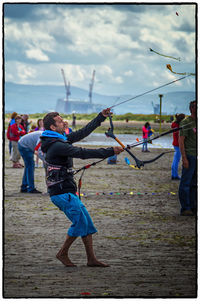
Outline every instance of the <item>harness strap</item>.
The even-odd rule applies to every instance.
[[[73,174],[74,172],[75,171],[71,168],[66,168],[66,167],[61,165],[57,165],[51,164],[46,161],[44,161],[45,170],[46,174],[46,183],[47,187],[51,187],[52,186],[63,182],[67,179],[66,175],[69,174]]]

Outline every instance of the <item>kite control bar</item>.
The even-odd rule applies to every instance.
[[[138,159],[129,149],[129,147],[127,147],[115,136],[113,132],[114,130],[113,122],[112,121],[112,117],[110,113],[109,113],[110,127],[106,133],[105,131],[105,135],[108,137],[115,139],[116,143],[117,141],[125,151],[128,152],[131,157],[135,160],[136,164],[137,167],[140,168],[143,166],[144,166],[144,162]]]

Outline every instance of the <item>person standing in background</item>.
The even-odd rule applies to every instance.
[[[18,114],[15,118],[15,123],[11,125],[10,130],[10,138],[12,145],[12,154],[13,168],[20,168],[24,166],[19,162],[20,158],[20,154],[18,150],[18,142],[21,136],[25,135],[26,133],[23,127],[20,123],[21,123],[21,116],[19,115]]]
[[[179,199],[181,207],[180,214],[184,216],[190,216],[196,214],[197,206],[197,151],[196,128],[196,121],[197,117],[196,106],[196,101],[191,101],[189,107],[191,115],[183,120],[180,124],[180,126],[184,126],[184,128],[180,130],[179,145],[182,157],[182,173],[179,188]]]
[[[177,132],[173,132],[173,140],[172,144],[174,147],[174,156],[171,168],[171,179],[174,180],[179,180],[181,179],[178,174],[178,169],[181,156],[181,153],[179,147],[179,131],[175,131]],[[171,125],[171,128],[179,128],[179,125],[181,121],[185,118],[185,114],[184,114],[180,113],[182,114],[177,114],[175,115],[176,119]]]
[[[37,130],[41,131],[44,131],[43,119],[38,119],[37,122],[37,128],[36,126],[35,131],[39,131]]]
[[[36,126],[35,131],[44,131],[43,119],[38,119],[37,122],[37,128]],[[36,153],[36,157],[35,168],[38,168],[39,166],[39,157]]]
[[[29,122],[28,120],[29,116],[28,114],[26,114],[22,115],[22,117],[21,124],[26,132],[27,134],[29,132],[29,128],[32,121]]]
[[[40,141],[40,137],[43,132],[44,131],[36,131],[29,133],[21,138],[18,143],[18,148],[21,155],[24,161],[24,172],[20,192],[25,193],[42,193],[35,188],[34,179],[34,153],[36,146],[38,146]],[[37,152],[41,160],[45,160],[42,154],[41,149],[38,148]]]
[[[7,133],[5,134],[7,134],[7,138],[9,141],[9,150],[10,160],[11,158],[12,144],[10,138],[11,125],[15,123],[15,118],[18,114],[15,112],[14,111],[11,115],[11,119],[8,125]]]
[[[149,122],[146,122],[142,129],[143,135],[143,141],[142,152],[149,152],[148,147],[147,149],[148,137],[149,131],[148,129],[150,126]]]
[[[76,129],[76,116],[73,112],[72,117],[72,128],[73,130]]]

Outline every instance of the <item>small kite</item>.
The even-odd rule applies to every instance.
[[[151,51],[161,56],[162,56],[174,59],[180,61],[181,59],[180,58],[176,58],[172,56],[165,55],[155,51],[153,49],[149,48],[150,50]]]
[[[131,167],[135,169],[139,169],[139,168],[133,165],[131,165],[129,160],[126,156],[125,158],[125,162]]]
[[[195,73],[190,73],[186,72],[182,73],[174,72],[172,69],[171,65],[169,64],[167,64],[166,67],[168,69],[173,73],[175,74],[182,75],[195,75]]]
[[[178,12],[176,12],[176,15],[179,16]]]

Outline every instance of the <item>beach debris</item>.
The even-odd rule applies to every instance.
[[[81,292],[81,295],[91,295],[91,293],[89,292]]]

